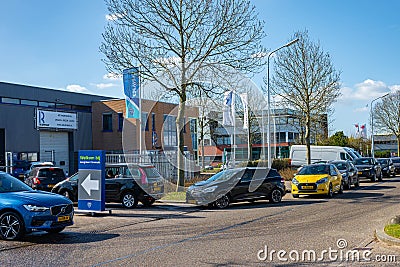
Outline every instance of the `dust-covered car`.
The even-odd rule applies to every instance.
[[[262,167],[248,167],[246,168],[237,168],[224,170],[214,175],[207,180],[196,183],[188,188],[186,194],[186,201],[187,203],[205,206],[205,205],[214,206],[218,208],[224,208],[228,207],[230,203],[235,202],[246,201],[253,202],[257,200],[267,199],[273,203],[277,203],[281,202],[282,198],[285,194],[285,185],[284,180],[276,170]]]

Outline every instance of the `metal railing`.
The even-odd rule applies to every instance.
[[[160,173],[166,180],[174,182],[177,180],[178,171],[177,170],[177,158],[175,153],[170,153],[166,154],[161,154],[106,154],[106,164],[126,163],[147,164],[151,164],[155,166]],[[193,178],[196,172],[199,172],[199,167],[195,163],[193,155],[187,154],[184,161],[185,179],[189,180]]]

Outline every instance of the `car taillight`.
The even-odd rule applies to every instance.
[[[40,180],[39,179],[35,177],[34,179],[33,177],[33,184],[40,184]]]
[[[141,174],[141,183],[143,184],[147,184],[148,182],[147,177],[143,169],[139,169],[139,170]]]

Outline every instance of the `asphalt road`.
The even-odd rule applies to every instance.
[[[387,179],[380,183],[362,183],[359,189],[346,191],[341,195],[335,195],[333,199],[327,199],[323,197],[302,197],[294,200],[289,193],[279,205],[271,204],[267,201],[234,204],[226,210],[210,210],[184,204],[156,203],[154,207],[149,208],[139,207],[133,210],[124,210],[118,205],[107,206],[113,210],[111,215],[103,214],[94,217],[82,214],[75,215],[75,225],[58,234],[34,233],[17,242],[0,241],[0,266],[272,266],[276,265],[295,266],[394,266],[400,262],[400,248],[388,246],[374,239],[374,229],[383,227],[390,218],[400,213],[400,177]]]

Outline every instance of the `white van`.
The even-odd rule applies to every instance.
[[[353,160],[359,157],[354,152],[352,148],[336,146],[311,146],[311,164],[320,161],[343,160]],[[306,153],[306,145],[292,145],[290,151],[290,155],[291,165],[295,167],[303,166],[307,164]]]

